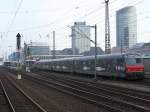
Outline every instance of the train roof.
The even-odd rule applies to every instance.
[[[77,60],[84,59],[82,60],[87,59],[93,59],[94,55],[92,56],[85,56],[77,57],[63,58],[55,59],[41,60],[36,63],[41,62],[47,62],[56,61],[54,62],[59,61],[73,60]],[[114,55],[111,54],[107,55],[109,54],[105,55],[97,55],[97,57],[108,57],[117,56],[121,56],[121,54],[112,54]]]
[[[74,58],[60,58],[58,59],[53,59],[41,60],[37,61],[37,63],[42,62],[44,63],[45,62],[58,61],[71,60]]]
[[[51,62],[53,61],[54,62],[60,61],[64,61],[69,60],[67,61],[72,60],[85,60],[89,59],[89,60],[94,58],[96,56],[93,55],[91,56],[85,56],[77,57],[63,58],[55,59],[41,60],[36,63],[40,63]],[[101,55],[97,55],[97,58],[105,58],[103,57],[107,58],[114,57],[119,57],[124,56],[127,55],[125,56],[131,55],[135,55],[140,56],[140,54],[136,54],[128,53],[129,54],[121,53],[123,54],[119,53],[114,53],[116,54],[107,54]]]
[[[4,63],[8,62],[12,63],[10,62],[16,62],[17,63],[19,61],[4,61]]]
[[[143,56],[144,59],[150,59],[150,55],[148,56]]]
[[[24,60],[27,61],[37,61],[35,60]]]
[[[119,53],[115,53],[113,54],[107,54],[101,55],[97,55],[97,58],[104,58],[117,57],[128,56],[130,56],[135,55],[133,56],[137,55],[135,56],[140,56],[142,55],[138,53],[134,54],[136,53],[132,54],[134,53],[121,53],[123,54]],[[80,57],[76,57],[75,60],[81,59],[85,60],[83,59],[94,59],[92,58],[96,56],[93,55],[92,56]]]

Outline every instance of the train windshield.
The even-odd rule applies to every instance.
[[[126,60],[126,64],[129,65],[134,65],[141,64],[141,58],[134,58],[130,57],[132,58],[127,58]]]

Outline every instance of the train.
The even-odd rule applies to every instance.
[[[36,61],[37,60],[25,60],[24,62],[12,61],[5,61],[3,62],[3,66],[9,68],[10,69],[17,70],[17,66],[20,67],[26,71],[30,72],[30,70]]]
[[[97,76],[112,77],[116,77],[128,79],[142,79],[144,78],[144,74],[146,74],[150,73],[149,64],[150,66],[150,56],[146,56],[142,57],[141,56],[140,54],[108,54],[106,55],[97,55],[96,72]],[[76,74],[76,73],[84,75],[94,75],[95,73],[95,57],[93,56],[83,56],[85,57],[80,57],[66,58],[58,59],[42,60],[38,61],[34,60],[25,60],[24,63],[26,70],[30,72],[30,69],[42,70],[51,71],[62,72],[66,72]],[[4,61],[4,66],[6,66],[10,68],[11,69],[16,69],[17,66],[17,62],[15,61],[6,61],[5,63]]]
[[[144,67],[145,72],[146,76],[150,77],[150,54],[147,54],[142,56]]]
[[[144,70],[143,59],[142,59],[140,54],[108,54],[106,55],[97,55],[96,72],[97,76],[112,77],[116,78],[135,79],[143,79],[144,77]],[[67,58],[59,59],[43,60],[36,62],[33,66],[34,69],[50,71],[62,72],[66,72],[70,73],[88,75],[94,75],[95,73],[95,57],[93,56],[85,56],[83,57],[79,57]]]
[[[18,62],[16,61],[4,61],[3,64],[3,66],[11,69],[16,69],[17,65]]]

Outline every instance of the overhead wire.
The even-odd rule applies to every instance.
[[[52,24],[55,24],[55,22],[57,22],[57,20],[52,22],[53,23],[45,24],[45,25],[33,26],[33,27],[29,27],[30,28],[16,29],[16,30],[13,30],[8,32],[16,32],[16,31],[27,31],[27,30],[34,30],[34,29],[39,29],[43,27],[48,27],[51,26]],[[96,24],[98,24],[104,21],[104,20],[98,21]],[[143,0],[141,0],[139,2],[135,3],[136,5],[143,1]],[[117,0],[114,0],[114,2],[112,2],[112,3],[116,2]],[[111,17],[115,16],[115,15],[112,15]],[[82,16],[82,18],[86,16]],[[97,9],[95,9],[95,12]],[[94,10],[93,10],[93,13],[94,13]],[[89,13],[90,16],[90,13]],[[92,12],[91,13],[92,14]],[[87,15],[86,15],[87,16]],[[81,17],[80,17],[81,18]],[[72,22],[71,23],[72,23]]]
[[[13,17],[11,21],[9,27],[8,25],[8,29],[6,33],[6,38],[15,20],[19,10],[23,1],[24,0],[20,0],[20,1],[15,12]]]
[[[128,3],[128,5],[131,4],[133,6],[140,4],[142,2],[144,2],[144,0],[140,0],[138,1],[136,0],[133,2]],[[105,18],[102,18],[101,20],[98,18],[99,19],[96,23],[96,24],[101,23],[105,21]],[[115,16],[116,16],[116,14],[112,14],[111,16],[110,14],[110,19]],[[115,9],[111,9],[111,12],[115,11],[119,8],[113,8]],[[124,3],[120,5],[121,7]],[[137,1],[137,2],[136,3],[136,1]],[[135,2],[135,3],[134,4],[134,2]],[[94,17],[94,19],[95,19],[95,18]],[[99,20],[100,20],[100,21],[99,22]]]
[[[94,9],[91,11],[78,18],[79,19],[84,18],[93,14],[98,11],[100,11],[106,7],[104,6],[100,7],[99,7],[95,9]],[[115,0],[113,1],[112,1],[108,4],[110,5],[116,2],[117,1],[119,0]]]
[[[34,26],[26,28],[13,30],[10,31],[10,30],[6,32],[12,32],[19,31],[23,31],[36,29],[44,27],[48,27],[51,26],[51,25],[56,23],[60,21],[60,19],[55,19],[55,20],[47,24],[43,24],[38,26]],[[65,15],[69,13],[73,10],[75,9],[75,5],[73,8],[71,8],[64,13],[63,15]],[[78,3],[76,4],[78,5],[83,2],[86,2],[86,0],[84,0]],[[62,16],[65,18],[66,18],[66,16]],[[17,13],[15,15],[19,13],[17,11]],[[10,29],[9,27],[8,29]],[[24,0],[22,0],[22,1],[23,1]],[[20,2],[20,4],[21,4],[21,3]],[[20,6],[20,5],[19,4],[19,6]],[[18,9],[19,9],[19,8],[18,7]],[[14,15],[14,17],[15,17],[15,16]],[[12,22],[11,21],[11,23],[12,23]],[[10,24],[10,26],[11,26],[11,25]]]
[[[78,32],[75,28],[74,31],[76,32],[81,36],[85,36],[83,37],[82,37],[79,38],[79,37],[76,39],[87,38],[89,41],[90,39],[90,43],[91,42],[95,45],[96,42],[94,41],[88,36],[80,29],[77,27],[75,27],[79,30]],[[69,27],[68,25],[68,27],[72,29],[72,27]],[[88,27],[90,27],[89,25]]]
[[[25,31],[37,29],[45,27],[48,27],[52,24],[50,23],[48,24],[36,26],[35,27],[33,26],[34,27],[20,29],[14,30],[7,30],[10,32],[23,31]],[[94,10],[93,9],[93,13],[92,11],[88,13],[86,14],[88,15],[85,15],[79,18],[89,17],[88,16],[93,14],[98,10],[100,9],[98,8]],[[135,3],[135,5],[137,5],[141,3],[142,3],[143,0],[139,0],[141,1],[139,3]],[[101,20],[103,21],[99,21],[95,24],[99,24],[105,20]],[[55,20],[53,24],[56,24],[54,23],[58,21],[56,21]],[[116,16],[114,15],[110,16],[112,17]],[[16,13],[16,15],[17,15],[17,14]],[[59,19],[58,18],[58,20],[59,20]],[[13,24],[13,23],[12,22],[12,24]],[[61,27],[61,29],[62,29],[62,28]],[[83,34],[82,33],[82,35],[83,35]]]
[[[135,1],[137,0],[133,1],[136,3],[131,2],[128,4],[135,5],[133,4],[137,5],[145,0],[141,0],[137,2]],[[94,23],[99,24],[105,21],[105,19],[102,20]],[[83,17],[79,17],[79,18],[75,20],[78,20],[80,18],[80,19],[85,17],[86,16],[81,16]],[[56,30],[62,29],[66,26],[64,26],[59,28]],[[112,15],[112,16],[109,17],[111,18],[116,15]],[[119,0],[116,0],[111,3],[113,3]],[[71,21],[70,24],[72,23]],[[94,12],[93,11],[93,13],[94,13]],[[89,16],[89,15],[88,14],[88,16]],[[95,18],[94,17],[94,19],[95,19]],[[69,23],[68,22],[68,24],[69,24]]]
[[[38,29],[38,28],[42,28],[42,27],[48,27],[48,26],[51,26],[53,24],[57,23],[60,19],[57,19],[52,22],[50,22],[49,24],[43,24],[43,25],[39,25],[39,26],[33,26],[33,27],[29,27],[29,28],[23,28],[23,29],[20,29],[20,31],[24,31],[24,30],[32,30],[32,29]],[[66,13],[64,13],[65,16],[67,14],[72,11],[71,10],[73,10],[74,9],[74,7],[70,9]],[[95,9],[93,10],[87,15],[86,16],[90,15],[90,13],[94,12],[95,10],[98,10],[98,8]],[[16,11],[16,13],[14,17],[15,18],[18,12]],[[18,30],[14,30],[12,32],[19,31],[19,29]],[[83,18],[83,16],[79,18]],[[114,1],[117,1],[117,0],[114,0]],[[82,2],[78,3],[79,4]],[[12,21],[11,23],[13,23]],[[20,0],[23,1],[23,0]],[[113,2],[110,2],[113,3]],[[14,21],[14,18],[13,21]],[[20,3],[21,4],[21,3]],[[19,8],[18,8],[19,9]],[[10,25],[11,26],[11,25]],[[10,32],[11,32],[11,31]]]
[[[60,19],[58,19],[54,20],[55,21],[48,23],[50,24],[45,24],[37,26],[30,27],[21,29],[13,30],[12,31],[8,30],[7,32],[12,32],[19,31],[23,31],[30,30],[39,29],[43,27],[48,27],[52,25],[53,24],[57,23]],[[84,18],[82,17],[88,16],[96,11],[97,10],[102,8],[95,8],[97,9],[95,9],[91,11],[87,14],[81,17],[78,18]],[[64,15],[68,14],[67,13],[71,12],[72,9],[74,9],[73,7],[70,11],[70,8],[69,11],[67,11]],[[111,2],[111,4],[117,1],[118,0],[115,0]],[[81,3],[80,1],[79,5]],[[101,7],[103,8],[105,7]],[[17,13],[18,13],[18,12],[17,11]],[[15,13],[15,15],[16,15],[16,14]],[[14,17],[15,17],[15,16],[14,15]],[[66,17],[67,16],[65,16],[65,17]],[[13,23],[13,22],[12,21],[12,23]],[[10,26],[11,28],[11,25]],[[9,29],[10,29],[10,28],[9,27]]]
[[[8,34],[8,33],[14,20],[16,15],[17,15],[17,11],[16,11],[14,16],[13,17],[12,22],[8,23],[10,22],[6,23],[8,24],[8,31],[4,32],[1,32],[1,41],[3,38],[5,33],[6,35],[6,39]],[[16,5],[15,7],[13,7],[10,13],[13,13],[15,9]],[[0,12],[3,13],[7,13],[5,12]],[[11,19],[11,14],[10,17]],[[18,7],[17,6],[17,8],[18,8]],[[1,48],[2,48],[2,47],[1,46]]]
[[[139,1],[131,5],[133,5],[134,6],[139,4],[145,1],[143,0],[139,0]],[[106,20],[104,19],[102,20],[97,22],[96,24],[100,23]],[[115,14],[111,15],[110,16],[111,19],[113,17],[117,15]]]

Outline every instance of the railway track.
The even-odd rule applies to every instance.
[[[42,85],[42,84],[37,83],[31,80],[26,79],[23,77],[22,76],[22,80],[17,81],[16,83],[24,90],[31,95],[34,100],[35,98],[35,101],[40,102],[41,105],[49,112],[109,112],[107,111],[103,111],[105,110],[94,105],[87,103],[84,102],[86,101],[82,101],[77,98],[70,95],[64,94],[61,93],[61,92],[54,90]],[[9,73],[10,77],[12,80],[16,80],[12,73]]]
[[[11,110],[10,112],[48,112],[45,110],[38,104],[20,88],[8,77],[6,78],[3,77],[2,81],[1,82],[3,88],[5,92],[6,95],[7,93],[7,99],[9,99],[8,101],[10,106],[8,106],[12,109]]]
[[[0,100],[1,98],[0,103],[0,111],[3,112],[14,112],[14,109],[7,94],[5,90],[4,86],[1,80],[0,81]]]
[[[108,96],[108,93],[107,96],[105,91],[105,95],[100,92],[95,92],[98,90],[93,91],[93,87],[91,88],[89,88],[89,86],[84,87],[86,86],[84,85],[72,83],[72,81],[64,80],[63,78],[61,81],[59,77],[55,78],[55,80],[53,76],[53,80],[50,80],[46,77],[41,76],[43,77],[37,76],[39,77],[29,76],[25,76],[25,78],[32,79],[32,80],[42,84],[49,87],[56,89],[64,93],[70,94],[85,100],[89,102],[102,107],[109,111],[120,112],[134,112],[149,111],[150,109],[148,106],[145,106],[137,105],[128,101],[120,100],[122,99],[117,99],[114,97],[115,95]]]
[[[148,94],[144,95],[144,93],[138,95],[138,94],[133,91],[132,94],[130,94],[126,92],[126,93],[120,89],[119,91],[115,89],[114,91],[111,86],[111,90],[110,92],[110,88],[104,88],[104,85],[103,88],[96,84],[85,83],[85,82],[77,80],[70,79],[65,77],[66,78],[62,77],[61,78],[59,77],[54,75],[50,75],[44,74],[46,75],[41,75],[47,78],[53,79],[54,80],[58,80],[58,81],[63,83],[74,87],[78,87],[79,89],[83,89],[83,90],[92,92],[96,94],[96,93],[100,93],[98,94],[109,97],[111,96],[112,97],[115,99],[121,100],[126,102],[128,103],[129,101],[131,105],[135,105],[139,106],[138,105],[144,108],[144,107],[149,108],[150,108],[150,101],[149,99],[150,95]]]
[[[66,77],[63,75],[62,75],[55,73],[50,73],[50,74],[46,72],[39,72],[41,71],[37,72],[36,73],[48,78],[50,78],[57,79],[55,78],[62,79],[67,81],[71,81],[73,83],[78,84],[82,84],[86,85],[84,84],[95,87],[99,89],[116,92],[120,94],[124,94],[140,98],[146,100],[150,100],[150,94],[149,92],[145,92],[131,89],[119,87],[111,85],[106,84],[99,82],[98,83],[96,82],[85,80],[80,79],[76,79],[72,77]]]
[[[70,86],[63,85],[59,83],[55,82],[51,82],[47,81],[44,79],[39,78],[31,76],[25,76],[23,77],[29,80],[33,81],[49,88],[51,88],[66,94],[74,96],[85,101],[89,103],[91,103],[100,107],[101,108],[105,109],[106,112],[123,112],[119,109],[115,108],[108,105],[106,105],[101,102],[95,101],[94,99],[88,98],[91,96],[87,96],[89,95],[87,91],[87,94],[86,96],[86,92],[82,91],[72,88],[68,87]]]

